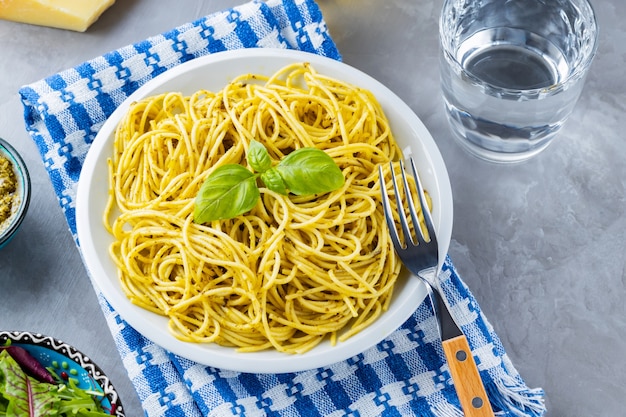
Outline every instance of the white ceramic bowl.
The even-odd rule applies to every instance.
[[[178,66],[160,75],[140,88],[117,109],[102,127],[87,156],[82,170],[77,193],[77,231],[84,260],[95,283],[110,303],[128,323],[148,339],[176,354],[205,365],[242,372],[269,373],[293,372],[328,365],[353,356],[378,343],[406,321],[425,297],[427,291],[417,277],[404,274],[398,280],[391,305],[372,325],[346,341],[331,346],[329,342],[323,342],[308,352],[300,355],[290,355],[271,350],[249,353],[239,353],[234,349],[211,344],[198,344],[182,342],[172,336],[167,329],[167,319],[136,306],[127,299],[118,281],[116,268],[107,251],[113,239],[102,225],[102,214],[108,197],[107,158],[111,156],[114,130],[132,102],[147,96],[165,92],[178,91],[188,95],[202,88],[217,91],[221,89],[234,77],[248,72],[271,74],[289,63],[308,62],[319,72],[370,90],[377,97],[388,117],[395,136],[405,153],[411,153],[415,159],[423,182],[433,199],[433,218],[438,234],[441,263],[449,245],[452,227],[452,195],[447,171],[435,142],[421,121],[407,105],[385,86],[359,70],[331,59],[297,51],[266,49],[248,49],[219,53],[200,58]]]

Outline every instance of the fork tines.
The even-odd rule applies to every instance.
[[[382,165],[379,166],[380,185],[384,211],[386,220],[393,242],[396,247],[406,248],[409,244],[416,245],[426,243],[436,243],[436,237],[424,190],[416,168],[414,160],[410,156],[409,161],[417,192],[419,203],[424,220],[425,231],[422,229],[418,211],[414,202],[414,198],[407,177],[404,164],[402,160],[399,161],[400,170],[403,188],[406,204],[403,204],[401,191],[399,187],[396,173],[394,169],[394,163],[390,161],[389,166],[391,174],[393,190],[397,206],[397,210],[402,231],[405,238],[403,245],[397,230],[394,219],[393,210],[387,191],[386,183]],[[412,233],[408,218],[403,207],[407,207],[415,233]]]

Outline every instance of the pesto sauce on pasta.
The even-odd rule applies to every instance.
[[[174,91],[135,102],[117,128],[113,156],[109,163],[110,200],[103,220],[116,239],[109,250],[118,268],[123,290],[134,304],[168,317],[170,331],[181,340],[200,343],[212,342],[249,351],[271,348],[290,353],[303,353],[328,336],[332,342],[350,337],[372,323],[388,306],[401,267],[386,230],[378,182],[378,165],[394,161],[401,156],[381,107],[371,92],[319,74],[307,63],[289,65],[269,77],[258,74],[241,75],[218,92],[198,91],[188,97]],[[265,146],[274,160],[279,160],[296,149],[315,146],[334,158],[346,179],[342,188],[328,193],[310,196],[281,195],[261,186],[261,199],[251,211],[232,219],[200,224],[193,223],[193,201],[206,177],[217,167],[233,163],[247,166],[245,155],[252,138]]]

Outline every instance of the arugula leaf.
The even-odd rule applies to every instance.
[[[194,219],[195,223],[204,223],[216,220],[233,218],[250,210],[255,206],[261,196],[256,181],[258,176],[239,164],[227,164],[216,169],[204,182],[195,200]]]
[[[297,195],[306,195],[324,193],[335,190],[343,186],[345,180],[341,170],[330,156],[323,151],[317,148],[305,147],[292,152],[281,161],[276,168],[280,174],[290,192]]]
[[[62,385],[57,394],[61,400],[58,413],[62,416],[91,417],[108,416],[99,402],[99,397],[104,395],[102,392],[80,389],[72,379],[68,379],[66,388]]]

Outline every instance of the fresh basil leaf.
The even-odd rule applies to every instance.
[[[283,180],[280,174],[276,168],[271,168],[261,174],[261,179],[267,188],[271,190],[280,194],[287,195],[288,193],[285,182]]]
[[[253,169],[257,172],[262,173],[270,169],[272,165],[271,158],[267,150],[264,145],[257,141],[251,140],[249,147],[247,157],[248,162]]]
[[[216,169],[204,182],[195,200],[194,215],[194,223],[204,223],[215,220],[233,218],[250,210],[256,205],[260,197],[260,193],[256,183],[257,175],[240,165],[236,164],[227,164]]]
[[[333,159],[323,151],[317,148],[305,147],[292,152],[280,161],[276,168],[280,174],[290,192],[297,195],[306,195],[330,192],[339,188],[343,185],[345,180],[342,172]]]

